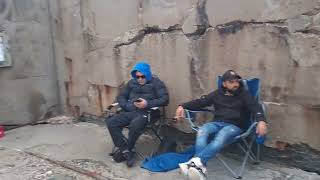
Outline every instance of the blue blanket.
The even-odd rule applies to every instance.
[[[195,148],[193,147],[192,147],[181,153],[175,153],[171,152],[162,154],[154,157],[147,158],[142,162],[141,167],[150,171],[155,172],[166,172],[175,169],[179,167],[179,163],[183,163],[189,161],[193,156],[195,152]]]

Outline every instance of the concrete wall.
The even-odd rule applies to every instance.
[[[8,38],[9,53],[11,54],[12,62],[12,67],[0,67],[0,124],[10,125],[15,124],[23,124],[32,122],[47,117],[56,113],[59,109],[58,91],[57,80],[54,58],[54,52],[52,48],[52,41],[50,23],[49,19],[50,15],[47,1],[39,0],[26,0],[22,1],[14,0],[2,0],[0,3],[0,29]]]
[[[320,143],[318,139],[320,124],[320,96],[317,92],[320,87],[319,73],[320,63],[320,0],[245,0],[237,2],[229,0],[222,1],[216,0],[133,0],[102,1],[94,0],[43,1],[37,0],[20,1],[7,0],[5,2],[11,5],[10,11],[0,12],[1,26],[9,35],[13,62],[12,68],[0,68],[1,93],[0,98],[1,123],[23,123],[39,119],[57,103],[67,112],[78,116],[84,112],[100,115],[103,109],[113,101],[119,89],[130,77],[128,72],[139,59],[146,59],[152,66],[153,72],[166,82],[170,92],[171,100],[168,110],[168,117],[172,116],[177,105],[211,91],[215,88],[216,77],[228,69],[234,69],[246,78],[254,76],[262,78],[262,100],[268,104],[270,146],[278,140],[293,143],[306,143],[320,150]],[[189,131],[184,124],[178,127],[185,131]]]
[[[268,104],[269,128],[269,140],[271,146],[277,141],[283,141],[291,143],[306,143],[320,150],[320,142],[317,138],[319,134],[320,122],[320,96],[317,92],[320,87],[319,75],[320,55],[320,2],[316,0],[285,0],[281,1],[267,0],[258,1],[252,0],[236,1],[200,0],[148,0],[120,1],[74,0],[66,2],[61,1],[64,41],[66,57],[72,60],[72,78],[66,81],[72,89],[67,96],[69,107],[78,109],[78,113],[85,112],[100,114],[102,109],[113,100],[119,87],[130,78],[129,71],[136,61],[146,58],[153,68],[153,72],[166,82],[170,92],[171,100],[168,110],[169,116],[173,116],[173,112],[178,104],[209,92],[216,88],[215,83],[216,77],[228,69],[234,69],[245,77],[255,76],[262,79],[262,100]],[[178,127],[188,132],[185,124]]]

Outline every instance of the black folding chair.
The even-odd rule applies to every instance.
[[[141,134],[143,134],[147,132],[151,132],[162,144],[163,140],[160,135],[160,131],[165,122],[165,108],[164,106],[162,107],[156,107],[152,108],[147,111],[147,118],[148,122],[146,126]],[[108,118],[116,114],[121,113],[122,109],[120,108],[119,103],[115,102],[109,106],[108,107],[105,112],[105,116]],[[138,152],[136,148],[134,148],[134,152],[142,159],[146,158],[145,157],[142,153]],[[112,152],[109,155],[111,156],[120,150],[115,146],[112,148]],[[156,113],[154,112],[159,111],[159,116],[155,117],[152,117],[152,113]],[[157,149],[155,149],[147,156],[153,156]],[[123,136],[125,142],[129,141],[128,140],[127,137]],[[128,126],[124,127],[128,129]]]

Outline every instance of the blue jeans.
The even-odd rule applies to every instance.
[[[224,147],[224,145],[231,143],[234,138],[242,133],[242,129],[232,124],[224,122],[214,121],[216,122],[210,122],[205,124],[201,127],[200,128],[197,134],[196,144],[195,149],[196,147],[196,152],[195,157],[199,157],[200,158],[202,163],[205,164],[214,156]],[[209,142],[208,141],[208,140],[211,135],[214,135],[213,139]]]

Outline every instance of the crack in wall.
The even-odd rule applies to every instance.
[[[222,34],[231,33],[235,33],[240,30],[246,25],[259,24],[265,24],[282,25],[289,19],[283,19],[266,21],[262,22],[256,21],[245,21],[237,20],[218,25],[214,27],[209,24],[209,22],[206,8],[207,0],[198,0],[193,8],[191,9],[195,8],[197,12],[197,18],[196,16],[197,25],[195,32],[191,33],[183,33],[187,38],[194,37],[198,37],[204,35],[209,28],[216,28]],[[146,27],[143,29],[139,30],[137,34],[132,38],[125,42],[117,43],[119,44],[114,45],[114,48],[117,49],[122,46],[129,45],[138,41],[141,41],[146,35],[155,33],[159,33],[177,31],[181,31],[183,32],[181,27],[183,23],[181,24],[176,24],[165,29],[162,29],[157,26],[150,27]],[[300,15],[314,16],[320,12],[320,7],[316,7]],[[311,29],[312,30],[302,30],[297,32],[308,34],[312,34],[319,35],[320,33],[319,31]],[[95,50],[100,49],[106,46],[105,43],[97,48],[90,49],[91,52]],[[80,6],[84,6],[84,4],[80,2]],[[84,25],[82,21],[82,25]]]
[[[319,12],[320,14],[320,6],[316,7],[309,11],[302,14],[301,15],[313,16],[318,14]]]
[[[197,27],[196,31],[192,33],[186,33],[184,34],[188,37],[203,35],[206,31],[208,27],[210,27],[209,23],[209,19],[207,14],[206,7],[207,0],[199,0],[197,3],[195,8],[197,13],[196,21]]]
[[[197,3],[197,4],[196,8],[199,16],[198,15],[198,20],[200,24],[205,25],[209,25],[209,20],[206,9],[207,0],[199,0]]]
[[[230,33],[234,34],[240,30],[241,30],[247,25],[269,25],[267,24],[276,25],[284,25],[284,21],[286,20],[267,21],[262,22],[258,21],[243,21],[238,20],[234,21],[223,24],[218,25],[215,27],[213,28],[217,29],[220,34],[230,34]]]
[[[299,33],[313,35],[320,36],[320,31],[319,31],[312,29],[304,29],[306,30],[301,30],[295,31],[295,33]]]
[[[276,21],[271,21],[261,22],[253,21],[249,22],[243,21],[234,21],[223,24],[218,25],[215,27],[213,27],[209,25],[198,25],[198,29],[193,33],[183,33],[187,38],[195,36],[200,36],[204,35],[206,31],[210,28],[216,29],[221,33],[236,33],[237,31],[242,29],[245,25],[256,24],[260,25],[263,24],[282,24],[283,26],[284,20],[278,20]],[[115,45],[114,48],[117,49],[122,46],[124,46],[129,45],[142,40],[145,36],[149,34],[164,33],[179,31],[183,32],[181,26],[182,25],[177,24],[175,25],[170,27],[166,29],[162,29],[157,26],[150,27],[146,27],[143,29],[138,31],[138,33],[132,38],[131,38],[126,42],[122,42]]]
[[[177,25],[170,26],[170,27],[166,29],[162,29],[157,26],[147,27],[146,27],[143,29],[138,31],[138,32],[134,37],[129,39],[127,42],[123,42],[115,45],[114,48],[117,49],[122,46],[129,45],[138,41],[144,40],[143,39],[144,37],[149,34],[161,33],[170,32],[178,31],[182,31],[181,26],[177,24]]]
[[[193,90],[191,91],[195,93],[193,94],[199,95],[204,93],[205,89],[200,77],[199,76],[197,72],[201,71],[199,66],[197,66],[197,61],[199,64],[200,60],[196,58],[196,57],[192,52],[191,55],[191,60],[190,64],[191,80],[192,88]]]
[[[266,21],[247,21],[237,20],[214,26],[209,24],[208,16],[206,10],[206,6],[207,0],[198,0],[196,4],[197,18],[197,28],[195,32],[191,33],[183,33],[187,38],[203,36],[209,28],[217,29],[220,34],[228,34],[232,33],[233,34],[237,32],[247,25],[278,25],[279,27],[284,29],[284,31],[280,31],[280,33],[288,33],[288,28],[286,23],[288,19],[281,19]],[[129,45],[138,41],[141,41],[145,36],[149,34],[160,33],[168,32],[179,31],[183,32],[182,25],[180,24],[176,24],[166,29],[162,29],[157,26],[147,27],[138,31],[138,33],[132,38],[131,38],[126,42],[122,42],[115,45],[114,48],[117,49],[122,46]],[[320,12],[320,7],[316,7],[309,11],[300,15],[314,16]],[[302,33],[320,35],[319,31],[312,29],[304,29],[306,30],[296,31]]]

